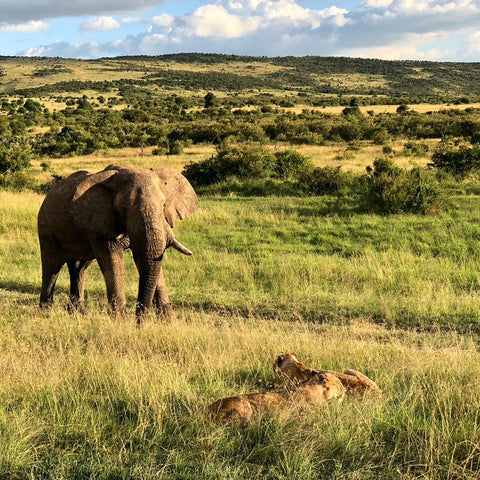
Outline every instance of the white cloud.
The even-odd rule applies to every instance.
[[[466,36],[461,46],[462,49],[465,53],[465,57],[472,59],[476,59],[476,61],[480,61],[480,30],[477,30]]]
[[[175,21],[175,17],[171,15],[166,14],[162,14],[162,15],[154,17],[151,19],[151,23],[158,26],[163,27],[169,27],[173,25]]]
[[[31,32],[31,33],[44,31],[49,29],[50,27],[48,24],[42,21],[31,21],[21,24],[4,24],[0,23],[0,33],[15,32]]]
[[[121,21],[122,24],[139,23],[146,23],[146,19],[145,19],[141,17],[133,17],[129,16],[131,17],[122,18]]]
[[[411,59],[433,61],[441,60],[449,57],[453,53],[449,50],[441,50],[433,48],[423,49],[422,46],[430,43],[433,39],[429,33],[424,35],[407,35],[399,41],[387,46],[377,46],[364,48],[360,47],[349,50],[349,56],[356,56],[366,58],[379,58],[387,60],[406,60]]]
[[[116,29],[120,27],[120,23],[112,17],[101,16],[103,17],[92,18],[86,21],[81,24],[81,29],[89,31],[99,31]]]
[[[259,27],[260,20],[257,16],[242,17],[229,13],[227,9],[219,4],[211,4],[199,7],[194,13],[185,18],[185,23],[187,28],[191,29],[191,33],[199,37],[210,37],[237,38],[241,37],[255,30]]]
[[[101,44],[97,42],[82,43],[71,45],[66,42],[58,41],[46,46],[34,47],[27,49],[23,54],[27,56],[47,56],[75,58],[84,58],[97,57],[110,54],[111,55],[115,51],[112,44]]]
[[[170,53],[191,51],[273,56],[290,55],[344,55],[382,58],[472,60],[480,58],[479,44],[480,0],[367,0],[349,11],[334,4],[322,9],[309,9],[299,0],[205,0],[206,3],[188,14],[176,16],[166,14],[149,17],[145,15],[124,18],[118,22],[108,15],[89,21],[91,30],[120,27],[130,23],[145,24],[144,32],[106,43],[73,45],[63,43],[39,48],[53,51],[52,55],[93,57],[97,56]],[[104,10],[112,0],[100,0]],[[150,1],[142,0],[140,6],[146,6]],[[127,0],[117,0],[124,4]],[[47,3],[54,0],[42,0]]]
[[[393,0],[368,0],[364,3],[366,7],[377,8],[381,9],[390,6]]]
[[[456,16],[464,16],[480,12],[480,8],[478,0],[457,0],[453,1],[445,0],[393,0],[389,6],[388,5],[390,11],[396,14],[415,16],[420,14],[431,15],[441,15],[453,13]]]

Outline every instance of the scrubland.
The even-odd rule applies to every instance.
[[[480,468],[479,383],[480,283],[479,267],[480,204],[477,195],[453,196],[448,210],[435,216],[361,214],[333,197],[202,197],[196,214],[176,226],[176,237],[195,253],[191,259],[170,251],[165,254],[165,275],[176,316],[168,323],[151,316],[138,328],[133,314],[138,280],[130,256],[126,255],[128,316],[120,320],[108,316],[103,278],[94,264],[87,278],[87,314],[66,313],[68,274],[62,270],[52,311],[38,311],[41,270],[35,222],[43,196],[31,193],[0,192],[0,478],[105,479],[242,479],[246,478],[271,479],[476,479]],[[376,380],[384,394],[378,398],[352,399],[314,411],[283,410],[264,417],[245,428],[219,425],[204,417],[204,407],[220,397],[275,388],[272,363],[278,354],[293,351],[309,366],[337,370],[354,367]],[[112,162],[142,165],[168,164],[166,158],[126,154],[119,158],[92,157],[51,161],[52,170],[65,174],[80,167],[95,171]],[[173,167],[187,161],[186,152]]]

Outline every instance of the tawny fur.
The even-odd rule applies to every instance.
[[[208,416],[216,420],[231,423],[247,424],[254,415],[269,412],[281,406],[288,405],[299,407],[319,407],[330,401],[341,401],[345,393],[345,388],[335,376],[330,374],[319,374],[315,373],[305,382],[298,386],[295,390],[278,393],[271,392],[246,394],[221,399],[208,406],[206,410]]]
[[[291,389],[306,381],[317,372],[323,374],[331,374],[340,380],[346,389],[346,393],[358,397],[364,396],[367,393],[375,393],[377,394],[381,392],[377,384],[372,380],[363,374],[355,370],[347,369],[343,373],[333,372],[326,370],[315,370],[307,367],[299,361],[294,353],[289,353],[278,356],[273,366],[274,371],[283,386],[287,389]]]

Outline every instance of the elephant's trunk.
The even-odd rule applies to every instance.
[[[154,208],[150,210],[144,208],[141,215],[129,216],[130,221],[127,224],[127,230],[130,241],[130,245],[139,275],[139,283],[136,312],[138,317],[151,307],[161,270],[161,262],[164,251],[167,245],[167,239],[162,222],[160,213]]]
[[[139,271],[139,285],[136,309],[137,316],[140,316],[151,307],[161,269],[161,260],[154,260],[153,263],[149,263],[148,265],[143,265],[144,262],[136,263]]]
[[[138,210],[136,215],[128,215],[127,230],[130,241],[130,245],[139,274],[139,285],[136,311],[138,318],[151,307],[161,272],[161,263],[165,249],[171,246],[186,255],[192,255],[192,252],[175,239],[173,232],[163,216],[157,205],[142,208]],[[141,215],[137,215],[140,210]]]

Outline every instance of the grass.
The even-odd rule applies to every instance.
[[[465,110],[469,108],[480,108],[480,103],[462,104],[446,104],[424,103],[417,104],[413,104],[409,106],[409,111],[416,112],[421,114],[429,112],[435,112],[445,110]],[[399,106],[398,104],[387,105],[383,105],[373,105],[361,106],[359,107],[362,113],[367,116],[368,112],[372,112],[376,115],[384,113],[388,113],[392,114],[396,112]],[[298,106],[285,109],[297,113],[301,113],[303,109],[312,110],[317,110],[329,114],[341,114],[345,107],[341,105],[333,106],[317,107],[313,108],[307,105],[302,106],[298,104]],[[355,80],[353,80],[353,84],[355,84]]]
[[[2,341],[0,359],[4,376],[0,391],[0,475],[5,478],[246,478],[424,478],[476,478],[479,460],[477,345],[474,337],[451,334],[424,334],[386,329],[359,322],[346,327],[296,323],[200,313],[181,308],[172,324],[158,324],[149,320],[139,331],[132,321],[115,322],[97,311],[82,317],[69,317],[56,307],[50,314],[31,316],[20,310],[2,322]],[[271,364],[277,353],[294,349],[310,365],[339,369],[354,365],[376,379],[386,393],[379,399],[351,400],[316,412],[282,411],[244,428],[220,426],[204,418],[204,406],[223,396],[266,389],[274,379]]]
[[[198,212],[175,227],[177,238],[195,252],[192,259],[167,251],[164,270],[176,317],[169,323],[157,322],[153,315],[138,329],[133,314],[137,282],[131,258],[126,258],[128,311],[126,319],[115,320],[106,315],[105,286],[96,264],[88,271],[86,315],[67,315],[67,271],[61,272],[54,307],[48,313],[37,310],[41,273],[35,223],[42,196],[31,193],[0,193],[0,478],[103,479],[243,479],[248,477],[261,479],[477,479],[480,466],[479,390],[479,321],[480,301],[478,196],[456,196],[448,212],[435,216],[357,214],[346,201],[330,198],[201,198]],[[352,367],[372,377],[385,392],[379,399],[351,400],[316,411],[282,410],[242,428],[221,426],[204,418],[204,407],[220,397],[271,389],[275,380],[271,366],[277,354],[294,351],[308,366],[338,370]],[[151,166],[157,158],[141,157],[133,150],[119,160]],[[67,173],[81,159],[51,162],[52,170]],[[92,157],[88,169],[97,170],[112,158]]]

